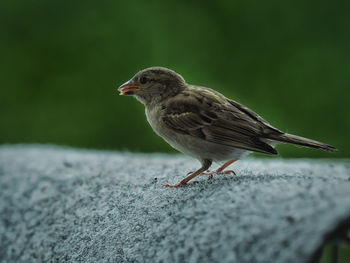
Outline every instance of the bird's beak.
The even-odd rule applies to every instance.
[[[118,94],[124,96],[133,95],[137,93],[137,92],[141,90],[141,89],[134,81],[130,80],[120,86],[118,89],[119,92],[120,90],[120,94]]]

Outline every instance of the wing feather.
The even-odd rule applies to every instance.
[[[185,134],[211,142],[231,147],[270,154],[278,154],[275,149],[261,139],[266,138],[266,134],[270,132],[280,132],[270,125],[258,115],[242,105],[227,99],[220,94],[224,98],[226,103],[219,101],[213,96],[210,96],[210,89],[206,89],[204,94],[193,91],[186,91],[167,101],[167,104],[162,119],[168,127],[181,134]],[[214,94],[218,97],[218,92]]]

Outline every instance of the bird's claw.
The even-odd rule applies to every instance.
[[[212,172],[205,172],[199,174],[201,175],[209,175],[210,176],[216,173],[215,171],[210,171]]]
[[[208,180],[211,180],[212,179],[214,174],[218,174],[218,175],[222,174],[226,175],[231,174],[236,175],[236,173],[232,170],[228,170],[224,171],[216,171],[204,172],[199,175],[208,175]]]

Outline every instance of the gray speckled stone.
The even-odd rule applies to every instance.
[[[48,146],[5,146],[0,147],[0,262],[223,262],[307,262],[311,260],[319,247],[329,238],[340,233],[335,231],[350,218],[350,163],[345,161],[262,159],[245,159],[232,165],[238,175],[215,176],[210,182],[203,176],[199,179],[200,183],[187,188],[173,189],[162,188],[163,183],[177,183],[190,171],[200,167],[198,162],[185,156],[153,155],[81,150]]]

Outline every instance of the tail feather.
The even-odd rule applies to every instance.
[[[269,136],[269,139],[287,143],[295,144],[308,147],[320,149],[327,151],[334,152],[338,151],[338,149],[330,145],[303,137],[285,133],[281,134],[277,134],[272,136]]]

